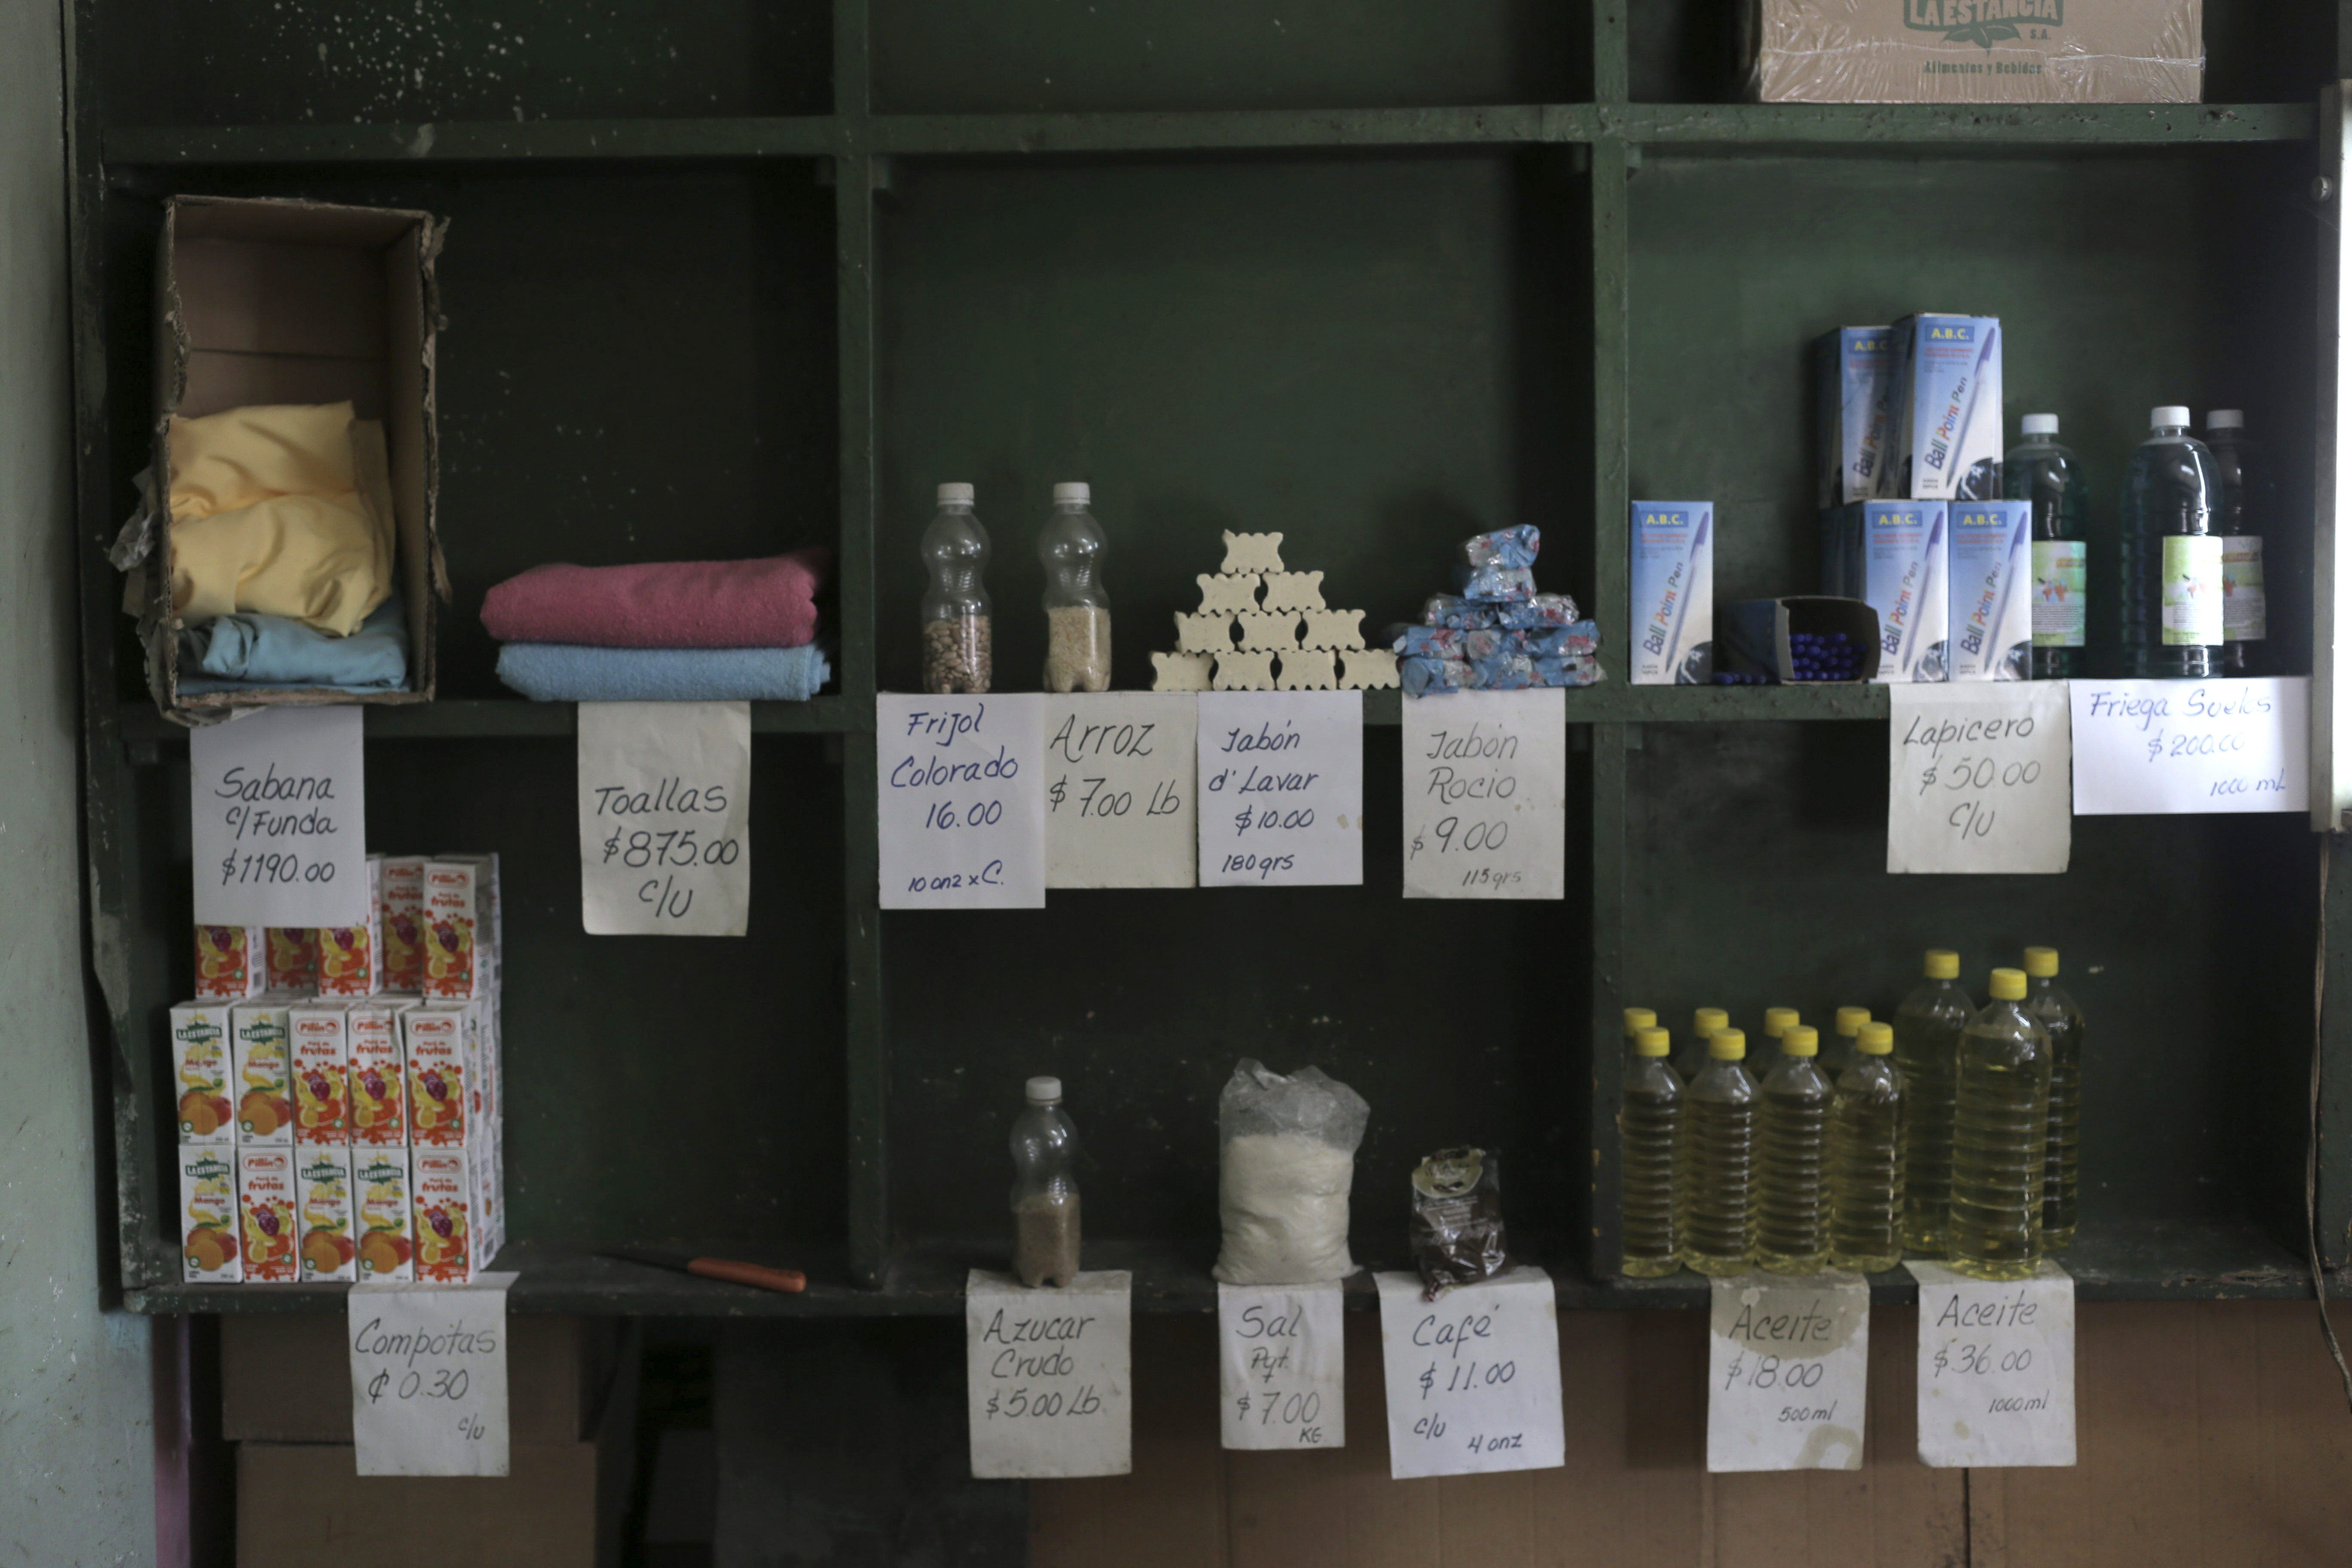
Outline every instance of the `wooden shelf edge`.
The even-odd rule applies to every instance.
[[[365,738],[389,742],[485,739],[565,738],[577,734],[576,703],[538,702],[519,699],[443,700],[409,706],[362,705]],[[841,696],[822,695],[805,702],[752,702],[751,725],[755,734],[800,733],[847,733],[853,727],[851,707]],[[184,742],[189,731],[163,717],[150,702],[133,701],[118,704],[116,724],[119,739],[132,751],[133,762],[154,760],[151,754],[164,742]]]

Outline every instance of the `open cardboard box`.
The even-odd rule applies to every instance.
[[[1855,681],[1843,684],[1867,683],[1877,676],[1880,650],[1877,613],[1863,601],[1827,595],[1793,595],[1780,598],[1741,601],[1717,607],[1716,622],[1716,666],[1718,670],[1762,676],[1775,682],[1792,683],[1796,680],[1790,639],[1791,633],[1817,635],[1843,632],[1863,653]]]
[[[157,265],[152,550],[146,571],[147,602],[141,621],[151,689],[165,715],[201,724],[255,705],[427,701],[435,695],[437,608],[450,595],[437,535],[435,341],[439,314],[433,271],[446,225],[425,212],[294,201],[180,195],[165,204]],[[178,620],[173,613],[168,424],[173,414],[193,418],[247,405],[332,403],[349,399],[358,416],[384,424],[396,532],[394,569],[409,636],[409,689],[369,694],[315,689],[182,694]]]

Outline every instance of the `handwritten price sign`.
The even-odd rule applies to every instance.
[[[1712,1472],[1861,1468],[1867,1372],[1868,1284],[1860,1274],[1827,1271],[1815,1276],[1784,1277],[1759,1274],[1717,1279],[1712,1282],[1707,1468]]]
[[[1345,1431],[1343,1318],[1341,1286],[1331,1283],[1286,1287],[1219,1286],[1219,1328],[1223,1406],[1222,1446],[1228,1449],[1298,1450],[1343,1447]]]
[[[1381,1273],[1378,1277],[1392,1479],[1551,1468],[1563,1465],[1565,1452],[1557,1305],[1553,1284],[1542,1269],[1523,1266],[1490,1280],[1449,1290],[1435,1302],[1426,1302],[1416,1274]]]
[[[1891,873],[2062,873],[2071,855],[2069,712],[2063,682],[1982,682],[1892,685],[1887,870]]]
[[[1050,888],[1188,888],[1195,885],[1196,795],[1194,764],[1198,701],[1193,693],[1082,693],[1045,697],[1046,880]]]
[[[584,930],[592,934],[740,936],[747,931],[749,898],[748,810],[751,772],[749,703],[581,703],[578,717],[578,780]]]
[[[507,1476],[509,1465],[506,1292],[515,1274],[484,1274],[470,1287],[356,1284],[346,1298],[357,1473],[363,1476]]]
[[[1037,694],[972,696],[881,694],[877,700],[880,906],[885,909],[1040,908],[1045,898],[1043,697]]]
[[[2074,811],[2083,815],[2283,812],[2307,811],[2308,679],[2202,681],[2152,680],[2070,683],[2074,750]]]
[[[337,926],[361,923],[369,896],[364,866],[364,770],[361,713],[356,705],[267,709],[191,731],[191,804],[196,921],[223,925]]]
[[[1927,1261],[1906,1264],[1919,1286],[1918,1394],[1918,1453],[1924,1464],[1939,1467],[2071,1466],[2076,1462],[2074,1280],[2058,1265],[2045,1260],[2029,1279],[2006,1282],[1978,1281]]]
[[[972,1270],[968,1278],[966,1301],[968,1403],[972,1473],[976,1479],[1048,1479],[1129,1474],[1131,1468],[1131,1276],[1125,1272],[1080,1273],[1067,1289],[1025,1289],[1011,1275]]]
[[[1499,692],[1457,692],[1403,701],[1402,782],[1405,898],[1558,899],[1563,897],[1566,791],[1565,691],[1549,689]]]
[[[1199,697],[1198,788],[1201,804],[1199,879],[1202,886],[1358,885],[1362,881],[1362,693],[1346,692],[1212,692]]]

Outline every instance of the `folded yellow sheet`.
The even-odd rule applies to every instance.
[[[257,405],[194,419],[171,419],[173,602],[183,619],[194,622],[241,610],[288,616],[335,636],[350,635],[392,591],[394,523],[382,425],[352,418],[352,404],[321,405]]]

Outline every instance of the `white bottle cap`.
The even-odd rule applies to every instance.
[[[1060,482],[1053,485],[1053,500],[1055,505],[1071,504],[1088,504],[1090,500],[1090,485],[1083,482]]]
[[[1062,1085],[1057,1077],[1035,1077],[1027,1080],[1025,1088],[1027,1101],[1034,1105],[1048,1105],[1058,1104],[1062,1098]]]
[[[2167,427],[2187,428],[2190,424],[2189,409],[2181,405],[2160,405],[2151,409],[2149,417],[2151,428]]]
[[[2023,415],[2021,421],[2021,431],[2026,436],[2055,436],[2059,427],[2058,416],[2053,414],[2038,413]]]
[[[936,497],[937,504],[971,504],[975,498],[974,487],[970,483],[950,482],[940,484],[937,488]]]
[[[2209,411],[2206,424],[2209,430],[2228,429],[2231,430],[2243,429],[2244,416],[2241,409],[2216,409]]]

